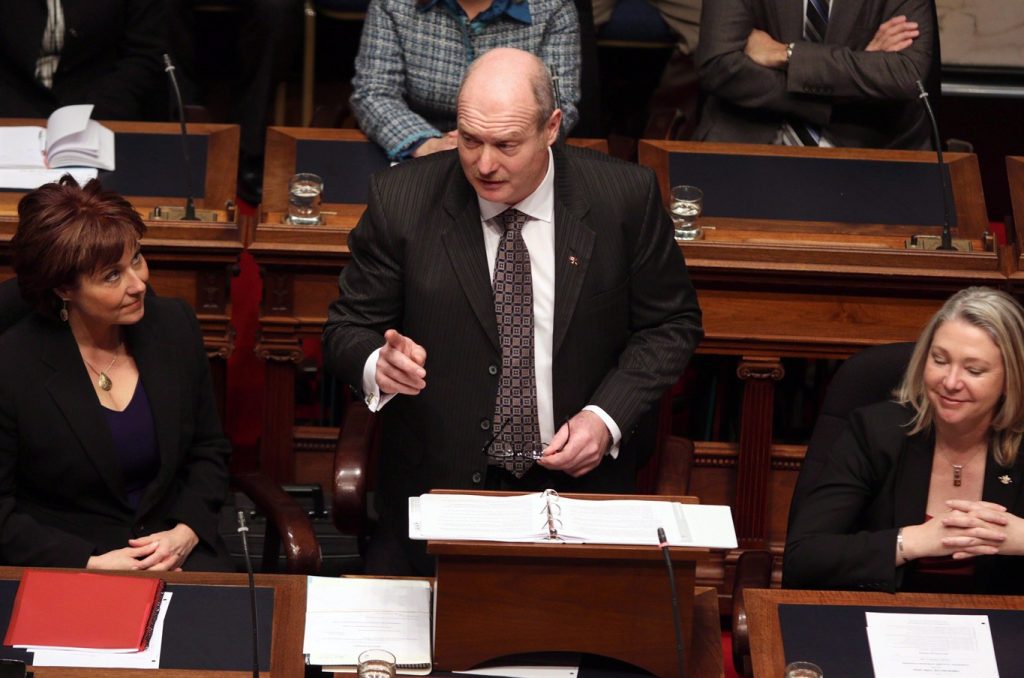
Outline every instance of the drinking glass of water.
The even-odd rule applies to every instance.
[[[804,661],[797,661],[789,664],[785,667],[784,678],[823,678],[824,675],[822,669],[817,665],[813,663]]]
[[[682,185],[671,188],[671,200],[670,211],[674,229],[674,236],[677,241],[690,241],[700,239],[703,235],[702,230],[696,223],[697,218],[702,214],[703,193],[698,187]]]
[[[323,180],[317,175],[309,173],[294,174],[289,182],[289,200],[287,221],[292,224],[299,225],[317,225],[321,223],[321,199],[323,188]]]
[[[396,678],[396,659],[394,655],[386,650],[380,649],[369,649],[359,654],[357,672],[358,678]]]

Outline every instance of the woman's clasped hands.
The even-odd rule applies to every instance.
[[[182,565],[198,542],[198,537],[191,528],[183,523],[179,523],[172,529],[129,540],[129,546],[88,558],[87,569],[179,571]]]

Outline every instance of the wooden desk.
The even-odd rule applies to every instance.
[[[698,441],[689,491],[707,503],[732,504],[740,548],[769,548],[781,554],[791,491],[803,454],[803,446],[777,444],[773,430],[775,386],[784,376],[783,357],[844,358],[869,345],[914,340],[925,323],[951,293],[975,283],[1006,289],[1014,258],[1012,250],[984,251],[981,236],[987,224],[976,157],[966,154],[945,154],[952,177],[959,237],[971,238],[976,251],[952,253],[904,249],[904,240],[915,233],[939,234],[942,210],[934,157],[931,153],[654,141],[639,142],[640,163],[655,169],[667,205],[671,185],[705,182],[705,239],[682,244],[688,269],[698,291],[706,335],[697,352],[735,357],[742,395],[738,444]],[[882,194],[876,205],[863,196],[851,203],[858,173],[870,170],[893,182],[908,174],[906,190],[914,201],[883,185],[872,184],[871,190]],[[801,187],[775,181],[780,176],[806,180],[820,198],[805,206],[792,205]],[[721,572],[709,571],[706,581],[730,581],[735,554],[729,555]],[[898,210],[907,223],[894,223],[890,209]],[[918,209],[920,201],[932,201]]]
[[[901,593],[893,594],[870,592],[828,591],[812,591],[753,589],[745,592],[750,635],[751,651],[754,673],[759,678],[770,678],[782,676],[786,661],[778,612],[779,604],[827,605],[865,607],[887,607],[1010,610],[1024,610],[1024,597]],[[814,657],[798,658],[815,662]]]
[[[274,589],[273,637],[269,639],[261,638],[260,643],[271,642],[271,671],[260,675],[287,678],[300,678],[305,675],[302,648],[305,616],[306,578],[301,576],[281,575],[255,575],[255,586]],[[252,671],[224,672],[185,670],[162,670],[157,673],[151,670],[80,669],[59,667],[34,667],[33,672],[39,678],[55,677],[66,678],[100,678],[113,675],[142,678],[158,675],[176,678],[198,678],[204,676],[252,676]],[[118,573],[143,577],[159,577],[170,583],[247,587],[247,576],[243,574],[178,572],[162,573]],[[22,568],[0,567],[0,579],[15,580],[20,579]],[[247,616],[238,623],[249,624]]]
[[[690,675],[701,678],[719,678],[725,676],[722,652],[721,622],[718,605],[718,596],[715,588],[697,586],[694,590],[693,605],[693,645]],[[340,678],[346,678],[356,674],[339,672],[332,675]],[[586,670],[580,673],[580,678],[587,678]],[[602,675],[609,676],[614,674],[602,673]]]
[[[347,236],[364,212],[370,174],[390,166],[382,151],[357,130],[269,127],[267,137],[263,196],[259,222],[248,248],[260,268],[264,286],[255,351],[266,363],[260,469],[279,482],[328,482],[337,428],[295,426],[295,367],[303,359],[302,339],[320,339],[328,305],[338,297],[338,275],[349,258]],[[287,182],[294,172],[312,172],[324,178],[324,225],[312,227],[293,226],[282,222],[287,211]],[[570,144],[607,152],[607,143],[603,140],[569,139]],[[321,479],[317,473],[325,467],[327,475]]]
[[[242,246],[242,234],[228,205],[234,200],[239,146],[239,129],[236,125],[192,124],[188,125],[190,154],[198,207],[218,211],[218,222],[191,222],[148,219],[151,209],[158,205],[183,205],[185,192],[179,125],[170,123],[102,122],[115,133],[116,171],[99,173],[104,186],[125,195],[146,221],[148,231],[141,244],[151,271],[151,284],[158,294],[182,298],[192,304],[198,316],[211,366],[215,388],[223,414],[227,359],[234,348],[234,331],[230,323],[230,284]],[[24,192],[0,191],[0,280],[12,276],[9,245],[17,226],[17,204]],[[37,120],[0,119],[0,125],[46,124]]]

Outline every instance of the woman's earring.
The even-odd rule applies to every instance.
[[[67,303],[68,305],[67,299],[62,299],[62,307],[59,312],[59,317],[62,322],[67,322],[69,317],[68,308]]]

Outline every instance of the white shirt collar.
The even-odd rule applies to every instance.
[[[554,181],[553,155],[549,146],[548,151],[548,166],[545,176],[535,191],[518,203],[512,206],[524,213],[531,219],[549,222],[553,222]],[[478,196],[479,209],[482,221],[487,221],[510,208],[507,204],[488,201]]]

